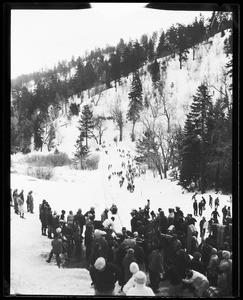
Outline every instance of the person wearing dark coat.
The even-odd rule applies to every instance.
[[[82,210],[79,208],[76,214],[74,215],[73,222],[77,221],[79,224],[81,232],[81,238],[83,234],[83,230],[86,222],[85,217],[82,213]]]
[[[201,256],[200,252],[194,252],[193,254],[193,258],[190,262],[190,269],[191,269],[195,271],[197,271],[202,274],[206,276],[206,269],[202,261],[201,260]]]
[[[56,261],[59,268],[60,268],[61,262],[61,260],[59,256],[63,251],[63,243],[61,238],[60,233],[58,230],[55,234],[54,238],[51,243],[52,247],[52,249],[49,255],[49,258],[46,260],[49,264],[53,255],[54,253],[56,257]]]
[[[123,261],[127,253],[127,250],[126,252],[127,247],[125,243],[123,242],[121,242],[118,247],[118,249],[116,253],[116,261],[117,265],[119,268],[121,272],[120,275],[118,282],[121,287],[121,292],[125,284],[124,279],[124,274]]]
[[[175,259],[174,263],[177,268],[179,273],[182,278],[185,278],[185,273],[186,269],[188,269],[190,265],[190,260],[189,256],[184,249],[180,249],[177,254],[177,258]]]
[[[107,263],[103,257],[100,257],[95,261],[94,266],[91,266],[90,271],[90,276],[94,285],[95,293],[95,295],[114,295],[114,291],[115,285],[118,280],[120,276],[120,271],[119,267],[112,263]]]
[[[198,208],[199,216],[202,216],[203,209],[204,203],[203,204],[202,199],[198,204]]]
[[[18,195],[18,189],[15,189],[13,192],[14,207],[14,210],[16,214],[19,214],[18,205],[17,201]]]
[[[94,236],[91,247],[91,253],[94,248],[95,244],[99,243],[101,247],[100,252],[100,256],[104,257],[107,261],[108,249],[108,243],[104,236],[106,233],[102,231],[96,229],[94,232]]]
[[[87,219],[90,214],[92,215],[94,220],[95,220],[95,207],[92,206],[89,211],[87,211],[84,215],[85,218]]]
[[[226,225],[226,219],[227,213],[227,209],[226,205],[225,205],[222,210],[223,217],[222,220],[222,224],[225,225]]]
[[[162,244],[159,244],[156,249],[155,249],[149,254],[148,259],[148,265],[150,282],[150,286],[155,294],[158,293],[159,283],[161,278],[159,274],[164,273],[164,253]]]
[[[132,248],[128,248],[127,251],[127,252],[123,260],[122,264],[124,271],[124,283],[125,285],[132,276],[133,275],[130,270],[130,265],[132,262],[136,262],[136,260],[134,256],[134,250]]]
[[[169,286],[169,292],[168,290],[169,297],[178,297],[178,299],[181,295],[182,279],[182,278],[179,273],[177,266],[172,263],[173,264],[169,265],[167,270],[164,275],[162,279],[162,281],[169,280],[170,285]]]
[[[94,231],[94,218],[92,214],[88,215],[88,219],[86,221],[85,240],[84,238],[86,250],[86,259],[87,261],[90,257],[92,248],[91,246],[92,246]]]
[[[142,240],[140,243],[140,239],[137,239],[136,242],[136,244],[133,249],[134,249],[134,257],[139,267],[139,271],[140,270],[145,272],[147,268],[146,265],[146,256],[144,251],[142,247],[141,246]]]
[[[198,212],[198,204],[196,198],[193,203],[193,206],[194,216],[197,216]]]
[[[33,214],[34,212],[33,213],[34,207],[34,202],[33,195],[33,191],[30,191],[28,194],[26,202],[27,202],[27,211],[28,211]]]
[[[219,213],[218,212],[216,207],[215,209],[212,213],[211,215],[213,218],[213,222],[216,223],[220,223],[218,221],[218,217],[220,217]]]
[[[161,210],[159,214],[159,224],[161,233],[165,234],[167,230],[168,226],[168,221],[166,216],[165,215],[163,210]]]

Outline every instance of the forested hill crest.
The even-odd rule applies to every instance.
[[[192,184],[198,185],[200,189],[211,188],[204,182],[206,175],[210,177],[213,187],[220,188],[225,185],[230,191],[230,178],[226,173],[230,174],[231,152],[231,138],[230,134],[232,67],[231,30],[223,30],[201,42],[185,48],[185,34],[183,26],[178,26],[176,31],[181,40],[179,44],[175,44],[171,55],[159,57],[159,42],[155,55],[151,36],[147,44],[151,45],[142,61],[142,48],[139,43],[132,45],[132,50],[136,49],[141,60],[133,61],[129,68],[119,60],[119,50],[109,56],[110,69],[100,72],[101,79],[98,85],[95,78],[99,68],[95,72],[90,61],[83,65],[82,61],[67,75],[63,69],[61,77],[55,73],[34,85],[19,87],[13,86],[12,94],[11,129],[11,152],[17,152],[42,151],[42,149],[65,151],[77,158],[85,159],[89,151],[94,151],[101,143],[125,142],[136,151],[139,160],[158,170],[161,178],[165,177],[169,169],[176,170],[176,176],[180,176],[181,184],[186,188]],[[200,153],[200,145],[204,144],[204,149],[211,149],[205,155],[205,163],[195,158],[193,169],[188,170],[187,155],[194,149],[188,149],[187,137],[193,135],[197,137],[189,142],[193,144]],[[129,47],[124,46],[122,57],[132,58],[128,54]],[[92,119],[92,126],[86,131],[84,123],[89,121],[89,115]],[[210,99],[207,109],[203,110],[197,109],[205,104],[206,99]],[[222,162],[227,158],[227,164]],[[81,118],[83,123],[79,127]],[[225,136],[221,138],[223,131]],[[220,179],[215,181],[216,177]]]

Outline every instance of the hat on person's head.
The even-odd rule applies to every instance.
[[[230,259],[230,252],[226,250],[224,250],[223,252],[222,250],[222,255],[224,259]]]
[[[134,274],[138,272],[139,270],[138,264],[134,262],[131,263],[129,269],[130,267],[130,272]]]
[[[193,257],[198,260],[201,258],[201,254],[200,253],[196,251],[196,252],[193,253]]]
[[[60,231],[62,231],[60,227],[59,226],[56,230],[57,235],[58,234],[62,232]]]
[[[228,262],[224,262],[219,265],[219,270],[222,271],[229,270],[229,266]]]
[[[144,285],[146,282],[146,274],[142,271],[138,271],[135,275],[135,282],[138,284]]]
[[[211,255],[217,254],[217,249],[216,248],[212,248],[210,254],[211,252]]]
[[[126,231],[126,227],[122,227],[122,231]]]
[[[106,262],[104,258],[102,257],[100,257],[96,259],[94,266],[97,270],[101,270],[106,266]]]
[[[134,249],[130,248],[127,249],[127,254],[130,255],[134,254]]]

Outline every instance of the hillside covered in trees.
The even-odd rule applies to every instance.
[[[62,144],[63,137],[57,135],[61,126],[72,126],[75,122],[77,135],[73,144],[76,148],[74,158],[80,162],[80,169],[84,168],[83,162],[95,148],[104,141],[109,127],[119,134],[111,136],[114,142],[120,142],[128,137],[134,146],[137,162],[145,164],[157,171],[162,180],[170,169],[175,178],[185,189],[199,189],[203,192],[211,188],[231,193],[232,167],[232,70],[233,66],[232,53],[232,15],[226,12],[215,12],[209,20],[200,19],[187,26],[180,24],[172,25],[166,32],[162,31],[160,35],[155,31],[151,36],[144,35],[138,40],[125,43],[123,39],[115,46],[108,46],[104,49],[99,48],[87,53],[84,57],[60,62],[52,69],[20,76],[12,81],[11,106],[11,154],[18,152],[42,151],[45,146],[48,151],[56,149]],[[214,68],[215,74],[211,70],[212,60],[218,56],[219,62]],[[59,119],[66,120],[60,125]],[[187,83],[193,81],[193,87]],[[183,87],[184,82],[189,85]]]

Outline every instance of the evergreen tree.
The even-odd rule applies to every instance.
[[[148,44],[147,57],[149,62],[152,62],[154,60],[155,56],[154,42],[152,38],[150,38]]]
[[[135,73],[133,76],[132,86],[131,91],[129,94],[129,100],[130,98],[128,113],[127,111],[127,116],[128,120],[132,121],[132,125],[133,124],[131,136],[133,142],[135,139],[134,130],[136,122],[139,120],[140,116],[140,112],[143,108],[142,95],[142,85],[139,76],[138,72],[135,72]]]
[[[178,24],[177,31],[177,38],[176,45],[178,52],[180,65],[180,69],[182,69],[182,62],[188,60],[187,55],[189,52],[187,48],[188,48],[187,39],[186,28],[184,25]]]
[[[90,108],[89,105],[84,105],[82,112],[81,117],[79,121],[80,126],[79,129],[85,139],[86,143],[86,147],[88,147],[88,139],[93,136],[94,123],[93,122],[93,113]]]
[[[159,41],[159,43],[157,47],[157,58],[161,58],[162,57],[167,53],[168,49],[168,45],[166,43],[164,30],[161,34]]]
[[[80,160],[80,168],[82,169],[84,168],[83,163],[85,159],[89,156],[90,152],[89,147],[85,145],[83,145],[84,139],[85,137],[82,127],[78,127],[80,131],[80,133],[75,145],[76,149],[75,157]]]
[[[115,82],[115,86],[117,92],[117,82],[118,84],[120,83],[121,73],[121,56],[118,50],[117,53],[113,54],[111,54],[110,63],[110,72],[112,80],[116,81]]]
[[[148,69],[151,75],[154,86],[157,87],[157,83],[159,82],[160,78],[160,65],[157,60],[157,58],[153,63],[148,66]]]
[[[199,187],[202,193],[204,193],[207,185],[206,178],[206,158],[208,154],[207,123],[207,119],[210,111],[212,107],[212,101],[207,89],[206,85],[202,85],[198,87],[196,96],[193,96],[193,101],[190,107],[190,112],[185,123],[183,144],[182,155],[182,159],[180,179],[181,184],[185,187],[187,187],[192,183]]]
[[[177,41],[177,31],[174,25],[172,25],[167,31],[165,36],[166,40],[166,41],[168,44],[168,46],[173,54],[173,57],[175,57]]]

